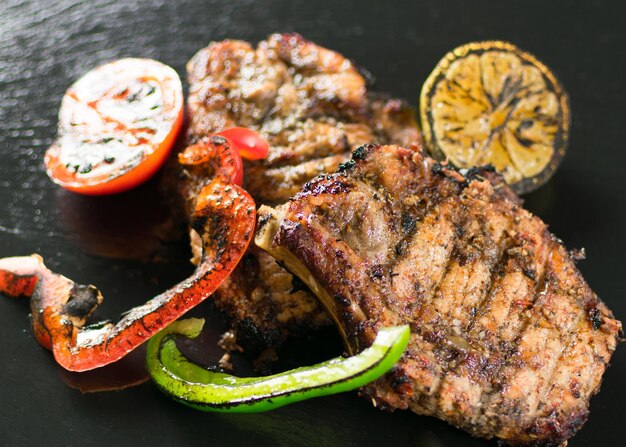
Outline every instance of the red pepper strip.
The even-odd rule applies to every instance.
[[[203,139],[187,148],[177,156],[180,164],[188,168],[194,168],[200,171],[197,176],[206,178],[219,177],[231,182],[237,185],[241,186],[243,182],[243,164],[242,159],[238,152],[225,137],[213,135]]]
[[[141,306],[131,309],[117,324],[105,323],[83,327],[87,318],[103,299],[99,292],[94,286],[81,286],[62,276],[53,273],[45,267],[41,258],[37,255],[0,259],[0,292],[13,296],[30,296],[34,330],[37,340],[45,347],[51,349],[57,362],[66,369],[73,371],[85,371],[111,363],[121,358],[212,294],[215,290],[232,271],[245,252],[253,235],[256,218],[255,204],[251,197],[240,187],[226,183],[219,176],[202,189],[198,196],[191,224],[203,241],[202,260],[192,276]]]

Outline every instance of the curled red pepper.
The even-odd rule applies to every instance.
[[[178,155],[178,160],[181,165],[191,172],[193,176],[200,178],[210,178],[214,176],[218,176],[241,186],[243,182],[243,166],[242,157],[249,160],[258,160],[267,157],[270,145],[255,132],[246,128],[234,127],[204,138],[186,148],[183,152]]]
[[[213,135],[203,139],[196,143],[187,147],[182,153],[178,154],[178,162],[188,170],[194,170],[194,173],[198,178],[209,179],[213,177],[220,177],[237,185],[241,186],[243,182],[243,165],[242,158],[238,151],[229,142],[226,138],[217,135]]]
[[[221,137],[210,137],[204,148],[209,154],[201,159],[203,163],[210,163],[215,169],[194,191],[191,224],[202,240],[202,254],[201,261],[192,276],[142,305],[132,309],[116,324],[105,322],[100,324],[85,326],[86,320],[102,301],[102,294],[93,286],[82,286],[47,269],[38,255],[0,259],[0,292],[12,296],[30,296],[34,332],[39,343],[52,351],[57,362],[66,369],[73,371],[85,371],[112,363],[125,355],[212,294],[235,267],[245,252],[253,236],[256,217],[255,202],[244,189],[232,183],[231,154],[234,153]]]

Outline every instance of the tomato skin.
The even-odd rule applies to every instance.
[[[46,153],[44,160],[47,173],[53,181],[69,191],[87,195],[117,194],[138,186],[154,175],[164,163],[174,145],[183,123],[184,115],[182,85],[175,71],[162,63],[147,59],[122,59],[91,70],[72,85],[65,94],[59,114],[59,137]]]
[[[267,158],[269,151],[269,145],[267,141],[262,138],[255,132],[249,129],[240,127],[234,127],[217,133],[217,134],[229,140],[233,146],[237,149],[242,157],[248,160],[257,160]]]
[[[105,182],[90,184],[75,180],[74,173],[69,171],[64,165],[59,162],[58,146],[54,145],[45,153],[44,161],[50,178],[66,190],[80,194],[94,196],[98,196],[122,193],[136,187],[150,179],[162,166],[170,153],[182,126],[184,114],[182,107],[180,113],[172,128],[172,131],[154,153],[147,157],[139,164],[126,173]]]

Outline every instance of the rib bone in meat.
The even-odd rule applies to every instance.
[[[270,144],[270,154],[266,160],[245,163],[245,186],[258,204],[276,205],[284,202],[301,188],[304,183],[322,172],[332,172],[343,162],[349,159],[351,151],[359,145],[371,142],[404,144],[420,144],[420,134],[412,111],[399,100],[372,96],[368,91],[365,78],[355,65],[338,53],[319,46],[295,34],[274,34],[254,47],[247,42],[230,40],[213,43],[198,52],[188,63],[189,94],[188,107],[189,128],[187,141],[192,143],[212,133],[234,126],[244,126],[259,132]],[[251,351],[275,346],[291,332],[305,331],[330,322],[306,287],[261,250],[251,248],[237,269],[218,291],[215,298],[218,307],[230,316],[237,333],[237,341]],[[187,183],[202,182],[206,175],[188,170],[183,176],[183,187],[190,191],[195,190]]]
[[[621,325],[585,282],[568,251],[539,218],[524,210],[516,196],[495,174],[486,170],[456,172],[414,150],[392,146],[362,146],[334,175],[322,175],[307,183],[291,201],[275,209],[261,207],[256,242],[307,283],[337,324],[350,352],[357,352],[370,345],[379,327],[409,323],[412,331],[411,343],[400,362],[390,373],[363,389],[380,407],[410,409],[417,413],[436,416],[480,437],[496,437],[512,444],[558,445],[576,432],[587,418],[589,399],[599,388],[602,375],[615,348]]]

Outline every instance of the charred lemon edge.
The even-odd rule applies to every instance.
[[[567,150],[571,121],[570,105],[569,96],[553,72],[542,62],[530,53],[509,42],[498,40],[486,40],[463,44],[448,52],[437,64],[423,84],[419,99],[419,110],[424,146],[433,157],[442,160],[446,158],[446,154],[437,144],[434,134],[430,101],[434,93],[435,87],[445,76],[452,63],[456,60],[464,58],[472,54],[478,55],[490,51],[499,51],[516,55],[522,62],[535,66],[540,72],[558,98],[561,128],[555,139],[552,156],[540,173],[532,177],[528,177],[510,185],[513,190],[519,194],[531,192],[546,183],[556,171],[562,160]],[[470,166],[457,166],[464,169]]]

